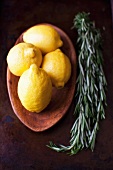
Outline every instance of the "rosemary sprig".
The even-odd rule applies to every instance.
[[[74,24],[73,28],[76,28],[78,33],[78,38],[77,42],[78,48],[78,63],[79,71],[77,81],[77,91],[75,95],[75,107],[74,114],[76,119],[74,123],[70,132],[71,134],[70,145],[68,146],[61,145],[57,146],[51,142],[48,146],[49,147],[54,150],[58,152],[62,152],[69,151],[71,155],[76,154],[76,153],[84,148],[89,148],[93,151],[94,149],[97,132],[99,129],[99,123],[100,119],[104,119],[105,117],[105,113],[104,108],[106,104],[106,97],[105,90],[107,86],[106,78],[105,77],[102,66],[103,64],[102,52],[101,43],[101,35],[99,30],[95,28],[95,26],[94,22],[91,22],[88,13],[83,12],[77,14],[74,19]]]

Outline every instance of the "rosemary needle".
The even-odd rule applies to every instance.
[[[89,17],[89,13],[82,12],[77,14],[74,19],[74,23],[73,28],[76,28],[78,33],[77,45],[78,59],[78,67],[79,69],[77,81],[77,90],[75,96],[75,108],[74,113],[75,117],[75,121],[71,129],[70,134],[71,134],[70,145],[68,146],[61,145],[57,146],[51,142],[47,146],[52,149],[58,152],[63,152],[67,151],[72,155],[85,148],[90,148],[93,152],[95,145],[95,143],[97,132],[99,129],[99,122],[100,120],[105,118],[105,113],[104,108],[106,104],[106,96],[105,92],[107,85],[106,79],[104,73],[102,66],[103,66],[103,60],[101,44],[101,35],[99,30],[95,28],[95,26],[94,22],[91,22]]]

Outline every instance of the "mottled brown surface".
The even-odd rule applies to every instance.
[[[44,0],[40,1],[36,0],[1,0],[0,3],[0,72],[0,170],[34,170],[47,170],[88,170],[92,169],[99,170],[113,169],[113,48],[112,21],[111,6],[109,0],[93,0],[95,1],[87,0],[62,0],[58,1],[52,0]],[[61,143],[64,144],[68,144],[70,137],[69,131],[72,126],[74,120],[73,111],[74,107],[74,103],[70,106],[69,110],[66,114],[63,119],[50,129],[44,132],[38,133],[32,131],[23,125],[13,112],[8,95],[6,81],[6,75],[7,69],[6,58],[8,51],[14,44],[16,40],[22,32],[31,26],[37,24],[41,22],[47,22],[55,25],[59,27],[65,31],[69,36],[75,45],[77,34],[75,30],[71,30],[74,15],[82,11],[91,12],[91,19],[95,21],[97,27],[101,30],[103,38],[103,45],[104,69],[106,76],[108,84],[107,99],[108,106],[106,109],[106,119],[100,123],[100,129],[97,136],[96,145],[95,149],[93,153],[89,150],[84,150],[76,155],[71,157],[63,153],[56,153],[45,146],[51,140],[57,144]]]

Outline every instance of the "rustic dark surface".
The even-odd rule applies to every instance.
[[[49,1],[44,0],[40,1],[36,0],[1,0],[0,3],[0,170],[34,170],[32,169],[39,170],[88,170],[92,169],[99,170],[97,169],[108,170],[113,169],[113,47],[112,22],[111,5],[109,0],[68,0],[70,1],[64,0],[57,1],[53,0]],[[77,36],[76,31],[70,29],[73,24],[73,19],[76,14],[81,11],[90,12],[91,14],[91,19],[95,21],[97,27],[101,30],[103,38],[103,46],[104,68],[108,84],[107,99],[108,105],[106,109],[106,119],[100,123],[100,129],[97,136],[96,145],[95,149],[93,153],[89,150],[84,150],[74,156],[70,156],[64,153],[56,153],[45,146],[51,140],[57,144],[61,143],[64,144],[68,144],[70,137],[69,131],[72,126],[74,120],[73,113],[73,103],[64,118],[52,128],[44,132],[38,133],[32,131],[23,125],[16,116],[13,111],[9,100],[6,83],[6,72],[7,68],[6,57],[9,50],[14,44],[19,35],[25,30],[33,25],[37,24],[41,22],[47,22],[55,25],[59,27],[65,31],[69,36],[74,44],[75,44]]]

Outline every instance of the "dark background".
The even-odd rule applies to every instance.
[[[111,5],[109,0],[59,0],[61,1],[55,0],[20,0],[1,0],[0,3],[0,170],[47,170],[88,170],[92,169],[99,170],[97,169],[108,170],[113,169],[113,43],[112,20]],[[62,144],[69,145],[70,135],[69,133],[74,121],[73,111],[75,105],[72,103],[67,113],[64,118],[53,127],[45,132],[37,133],[32,131],[23,125],[18,119],[14,113],[11,106],[8,95],[6,81],[6,75],[7,65],[6,60],[7,54],[9,50],[14,44],[19,35],[25,30],[30,27],[36,24],[44,22],[51,23],[59,27],[65,31],[71,39],[75,46],[77,35],[76,31],[70,29],[73,25],[73,21],[74,17],[77,13],[83,11],[92,13],[90,14],[91,20],[95,21],[96,25],[101,31],[103,39],[103,47],[104,69],[108,84],[107,99],[108,105],[106,109],[106,119],[100,122],[100,129],[97,136],[95,149],[93,153],[89,150],[84,150],[80,152],[74,156],[70,156],[65,153],[57,153],[53,151],[46,147],[49,141],[51,140],[57,144],[61,143]]]

